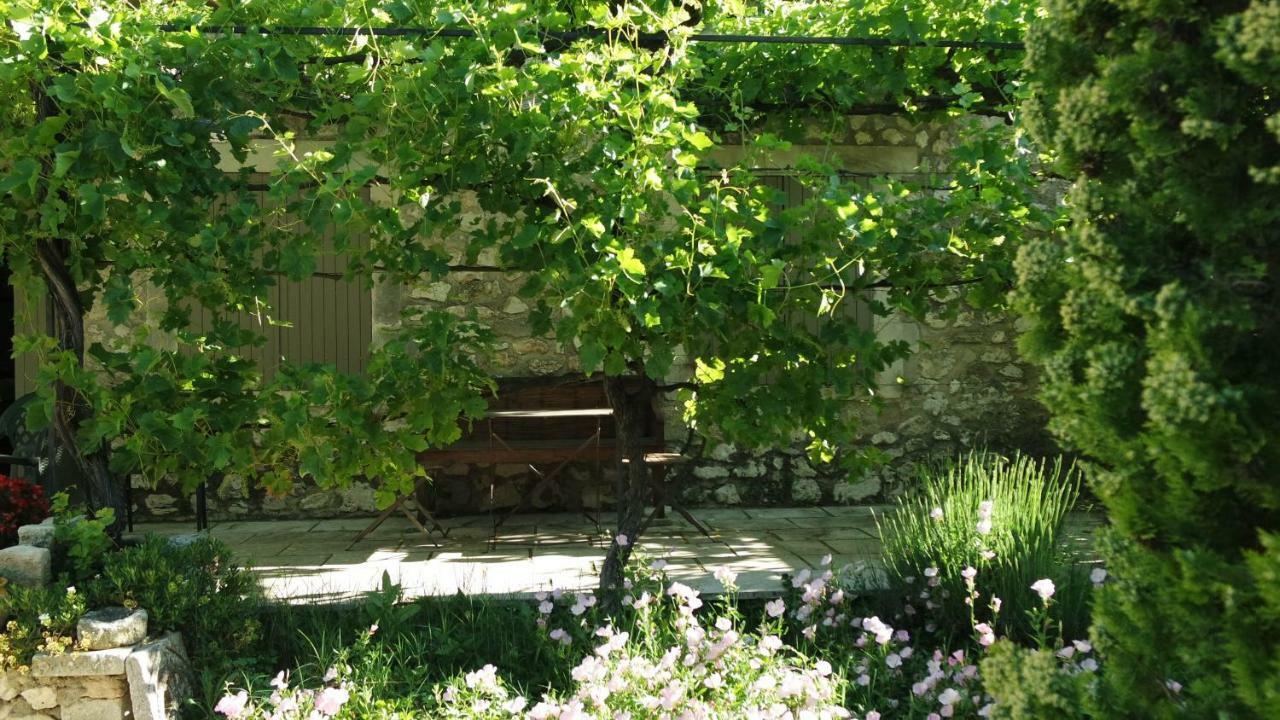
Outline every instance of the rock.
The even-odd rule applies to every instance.
[[[33,710],[39,710],[51,708],[57,706],[57,694],[54,688],[50,687],[37,687],[20,693]]]
[[[180,704],[192,695],[194,680],[181,637],[175,633],[170,633],[155,641],[138,646],[125,662],[134,720],[166,720],[177,717]]]
[[[81,692],[84,697],[96,699],[109,699],[123,697],[127,689],[126,684],[121,678],[90,678],[85,680],[81,686]]]
[[[31,676],[36,678],[55,677],[104,675],[108,676],[123,675],[125,671],[125,660],[133,650],[129,647],[83,652],[74,652],[57,655],[39,653],[34,656],[31,665]]]
[[[714,492],[714,497],[717,503],[727,506],[737,505],[741,503],[741,497],[736,486],[731,483],[727,483],[718,487]]]
[[[793,475],[799,478],[811,478],[817,475],[816,471],[804,458],[799,458],[792,462],[791,470]]]
[[[61,708],[61,720],[119,720],[124,717],[128,709],[123,698],[116,699],[83,699]]]
[[[331,503],[332,497],[330,493],[317,491],[313,490],[312,492],[304,496],[299,503],[299,508],[305,511],[314,511],[328,508]]]
[[[10,672],[0,671],[0,703],[8,703],[18,696],[23,688],[22,678],[16,671]]]
[[[503,308],[503,313],[514,315],[526,313],[529,309],[528,305],[517,297],[513,296],[508,299]]]
[[[1023,377],[1024,373],[1023,369],[1016,365],[1011,364],[1005,366],[999,371],[1001,375],[1014,379],[1018,379]]]
[[[754,461],[750,461],[739,466],[733,473],[738,477],[749,479],[761,477],[765,472],[765,468],[761,463]]]
[[[148,625],[148,612],[144,609],[131,610],[121,607],[108,607],[85,613],[77,623],[77,633],[81,644],[89,650],[101,650],[135,645],[146,638]]]
[[[165,515],[177,513],[177,499],[171,495],[160,493],[153,493],[147,495],[144,502],[150,513],[154,515]]]
[[[729,476],[729,470],[723,467],[712,465],[700,465],[693,470],[694,476],[703,479],[712,479],[725,478]]]
[[[366,483],[353,483],[351,487],[341,491],[341,504],[339,509],[343,512],[376,512],[376,499],[374,489]]]
[[[415,298],[428,300],[436,302],[443,302],[447,301],[451,292],[452,288],[448,283],[442,282],[435,282],[423,287],[416,287],[411,291],[411,295]]]
[[[793,482],[791,490],[791,497],[794,502],[803,503],[816,503],[821,500],[822,493],[817,481],[812,478],[800,478]]]
[[[731,444],[720,443],[713,448],[710,453],[711,458],[718,461],[728,461],[737,450],[735,446]]]
[[[0,550],[0,576],[16,585],[33,586],[47,585],[52,579],[52,554],[48,548],[19,545]]]
[[[857,502],[875,495],[880,492],[882,485],[881,479],[877,476],[869,476],[857,482],[837,482],[833,488],[833,495],[836,502],[844,504]]]
[[[892,432],[882,431],[874,434],[871,439],[871,443],[874,445],[886,445],[895,443],[898,439],[896,435]]]
[[[52,548],[55,529],[52,523],[45,522],[40,524],[26,525],[18,527],[18,544],[23,545],[44,548]]]
[[[208,533],[203,531],[194,533],[184,533],[171,536],[168,539],[168,543],[171,547],[178,548],[185,548],[207,537]]]

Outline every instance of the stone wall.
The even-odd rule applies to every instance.
[[[149,638],[147,611],[117,607],[92,609],[77,620],[73,652],[36,653],[28,666],[0,671],[0,720],[165,720],[178,717],[179,705],[191,696],[194,681],[181,635],[171,633]],[[0,549],[0,578],[15,586],[46,586],[52,581],[51,563],[54,528],[51,519],[39,524],[19,527],[19,545]],[[0,626],[7,619],[0,612]]]
[[[914,357],[881,375],[879,393],[885,404],[878,413],[868,406],[859,409],[865,430],[860,442],[880,450],[883,465],[851,479],[831,467],[812,467],[800,451],[791,449],[740,449],[714,443],[688,448],[698,459],[672,475],[685,502],[698,505],[854,503],[880,501],[904,487],[922,459],[980,446],[1040,452],[1050,450],[1030,368],[1017,360],[1014,344],[1017,331],[1009,317],[966,310],[951,318],[937,313],[918,323],[895,317],[873,320],[881,338],[906,340],[916,348]],[[406,310],[424,306],[461,315],[471,313],[493,327],[500,341],[492,368],[497,376],[559,375],[580,372],[576,356],[550,338],[533,336],[528,319],[529,305],[515,294],[524,278],[512,273],[469,271],[412,284],[376,283],[373,292],[373,340],[376,345],[400,324]],[[799,153],[812,152],[837,160],[848,172],[905,176],[940,170],[943,154],[952,140],[951,128],[915,125],[903,118],[884,116],[849,117],[843,127],[818,129],[783,124],[768,128],[795,143],[792,149],[767,158],[767,166],[785,171]],[[361,480],[347,488],[323,491],[300,485],[285,497],[272,497],[232,477],[211,492],[211,514],[215,519],[249,517],[317,517],[367,514],[374,510],[372,488]],[[489,469],[455,465],[439,472],[430,498],[445,514],[512,506],[530,470],[521,466],[498,466],[493,473],[501,481],[491,490]],[[548,491],[533,499],[532,508],[609,505],[613,484],[606,467],[602,483],[594,466],[568,467],[560,492]],[[135,493],[139,516],[174,519],[192,517],[192,500],[165,489]],[[678,445],[688,436],[675,407],[667,408],[667,438]],[[458,264],[464,262],[465,239],[459,235],[441,239]],[[721,162],[734,162],[743,155],[743,148],[729,144],[714,150]],[[473,261],[477,267],[497,265],[492,251]],[[483,219],[477,207],[470,220]]]
[[[37,655],[29,668],[0,672],[0,720],[165,720],[179,717],[180,703],[191,695],[192,681],[181,638],[174,633],[155,640],[125,647],[51,655]]]

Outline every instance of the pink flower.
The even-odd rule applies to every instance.
[[[878,711],[872,710],[867,713],[865,720],[881,720],[881,715]]]
[[[971,566],[967,566],[962,572],[962,577],[967,580],[971,580],[975,578],[977,573],[977,570]]]
[[[1165,685],[1172,693],[1176,694],[1180,693],[1183,686],[1175,680],[1170,679],[1166,681]]]
[[[896,653],[890,653],[885,660],[886,665],[890,668],[895,669],[902,666],[902,659],[900,655]]]
[[[979,633],[979,643],[984,647],[989,646],[995,642],[995,635],[993,630],[989,624],[985,623],[979,623],[974,626],[975,631]]]
[[[1054,594],[1056,590],[1054,583],[1051,579],[1045,578],[1037,581],[1030,586],[1040,597],[1046,603]]]
[[[237,694],[225,696],[219,700],[214,709],[215,712],[222,715],[231,720],[235,720],[243,716],[248,702],[248,693],[244,690],[240,690]]]
[[[993,502],[989,500],[981,502],[978,509],[978,514],[981,519],[989,519],[991,516],[993,508]]]
[[[619,533],[615,538],[615,543],[621,547],[625,547],[629,545],[629,537],[625,534]]]
[[[785,612],[785,603],[781,598],[765,603],[765,609],[768,616],[772,618],[778,618]]]
[[[325,716],[330,717],[336,715],[344,704],[349,700],[350,696],[348,690],[341,688],[333,688],[329,687],[322,690],[317,697],[315,704],[315,710]]]
[[[976,529],[979,534],[985,535],[990,533],[992,528],[992,524],[989,518],[983,518],[976,524]]]

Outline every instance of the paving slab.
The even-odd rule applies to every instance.
[[[215,523],[211,530],[243,560],[251,563],[268,596],[295,603],[346,601],[380,588],[384,571],[402,586],[407,597],[469,593],[531,598],[538,590],[595,588],[599,569],[612,538],[613,514],[601,513],[599,526],[577,513],[516,514],[499,530],[495,541],[491,514],[441,518],[449,536],[425,536],[403,517],[390,517],[372,534],[357,542],[354,536],[368,525],[368,519]],[[736,572],[742,597],[774,597],[781,591],[781,577],[803,566],[816,566],[823,555],[833,555],[833,567],[879,560],[880,548],[873,516],[885,507],[841,507],[692,509],[693,514],[713,526],[713,540],[706,537],[677,515],[656,521],[635,544],[645,561],[665,559],[669,577],[709,593],[723,590],[712,574],[724,566]],[[1070,517],[1066,534],[1072,545],[1086,548],[1099,521],[1093,516]],[[190,533],[190,523],[139,524],[137,531],[173,535]]]

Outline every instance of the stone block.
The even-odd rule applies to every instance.
[[[52,548],[55,530],[54,525],[50,523],[41,523],[39,524],[26,525],[18,527],[18,544],[42,548]]]
[[[17,585],[34,586],[48,585],[52,578],[52,555],[48,548],[19,545],[0,550],[0,576]]]
[[[53,677],[78,677],[98,675],[112,676],[125,674],[125,661],[133,648],[115,648],[110,649],[82,652],[73,652],[59,655],[35,654],[31,664],[31,675],[36,678]]]
[[[183,642],[178,634],[170,633],[159,639],[139,646],[126,660],[126,666],[132,710],[134,720],[165,720],[178,717],[178,709],[181,703],[192,695],[194,681]]]
[[[108,607],[85,613],[77,623],[77,634],[82,645],[89,650],[101,650],[135,645],[146,638],[148,626],[148,612],[140,608],[132,610],[121,607]]]
[[[30,685],[30,680],[25,676],[20,674],[16,671],[0,671],[0,703],[8,703],[14,700],[24,689]]]
[[[61,707],[61,720],[121,720],[126,717],[127,707],[123,698],[115,699],[84,699],[67,706]]]
[[[26,701],[31,708],[35,710],[41,710],[51,708],[57,706],[57,694],[55,689],[51,687],[44,686],[32,688],[21,693],[22,698]]]
[[[117,677],[114,678],[86,678],[81,685],[81,692],[84,697],[96,699],[108,699],[124,697],[127,688],[125,682]],[[127,659],[126,661],[126,673],[127,671]]]
[[[737,486],[731,483],[727,483],[715,489],[714,494],[715,499],[718,504],[729,506],[741,504],[742,500],[739,492]]]
[[[712,465],[702,465],[697,467],[693,471],[693,475],[698,478],[703,479],[708,479],[727,478],[729,475],[729,470],[723,467]]]

